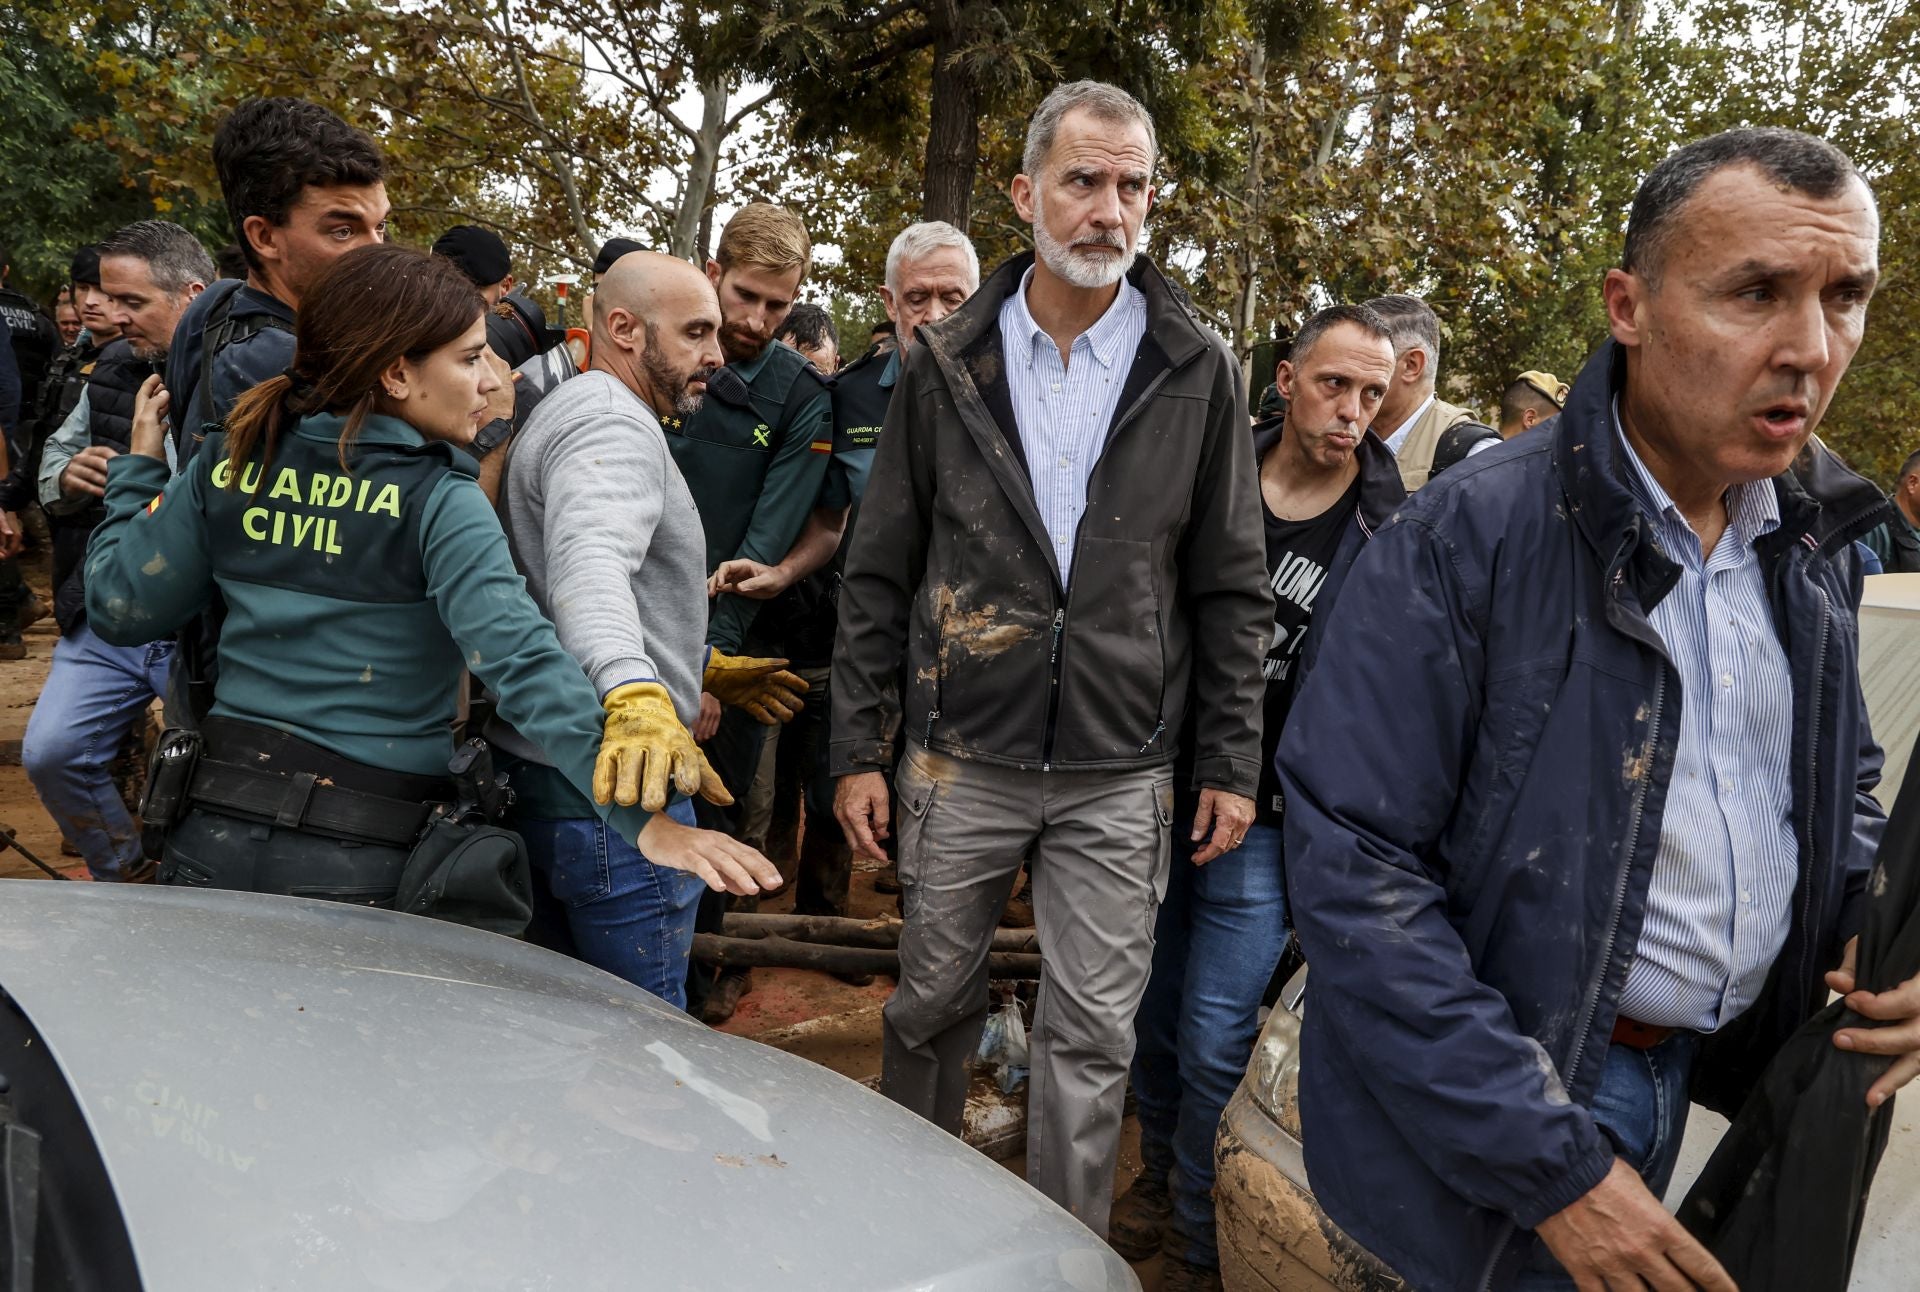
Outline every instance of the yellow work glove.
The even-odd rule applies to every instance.
[[[728,656],[714,649],[709,655],[702,688],[724,704],[742,709],[762,724],[775,725],[791,720],[805,705],[799,696],[811,688],[805,680],[785,669],[786,659]]]
[[[624,807],[638,803],[648,812],[661,812],[667,807],[669,778],[684,794],[696,794],[718,805],[731,804],[734,800],[686,727],[680,722],[666,687],[653,681],[620,685],[605,697],[606,720],[593,778],[594,798],[602,805],[614,800]]]

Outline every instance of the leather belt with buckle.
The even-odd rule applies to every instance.
[[[1622,1015],[1617,1017],[1611,1036],[1611,1042],[1641,1050],[1649,1050],[1661,1044],[1675,1034],[1678,1028],[1646,1024]]]

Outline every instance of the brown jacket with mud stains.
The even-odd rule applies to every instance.
[[[847,561],[832,679],[832,762],[835,775],[892,769],[900,734],[936,752],[1005,766],[1067,770],[1134,769],[1171,763],[1191,695],[1196,706],[1193,784],[1253,796],[1258,783],[1263,659],[1272,623],[1254,459],[1239,365],[1154,265],[1141,258],[1128,275],[1147,299],[1148,325],[1091,477],[1066,589],[1038,512],[1004,374],[998,313],[1032,261],[1031,252],[1004,264],[962,309],[928,330],[909,354],[885,422]]]

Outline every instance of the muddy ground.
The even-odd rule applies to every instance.
[[[80,879],[86,875],[77,857],[62,857],[59,833],[32,790],[21,763],[21,742],[50,665],[52,651],[59,634],[50,616],[30,626],[23,635],[29,653],[23,660],[0,660],[0,825],[13,828],[21,844],[45,861]],[[45,550],[22,557],[25,580],[44,601],[50,601],[50,572]],[[0,851],[0,877],[40,876],[40,872],[15,850]]]

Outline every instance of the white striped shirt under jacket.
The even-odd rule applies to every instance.
[[[1063,363],[1058,347],[1033,319],[1024,300],[1033,272],[1030,268],[1002,306],[999,320],[1010,399],[1037,506],[1055,554],[1063,586],[1070,586],[1072,550],[1086,502],[1087,487],[1147,325],[1146,298],[1132,283],[1122,278],[1114,301],[1100,318],[1071,344],[1071,363]]]
[[[1698,537],[1621,433],[1631,489],[1650,521],[1661,551],[1682,568],[1679,580],[1648,616],[1680,677],[1680,720],[1678,748],[1667,795],[1645,920],[1620,1001],[1620,1014],[1649,1024],[1712,1032],[1733,1019],[1756,1000],[1789,930],[1799,858],[1792,822],[1791,746],[1793,685],[1786,654],[1774,628],[1762,566],[1752,545],[1781,523],[1774,486],[1768,479],[1734,487],[1725,495],[1730,520],[1712,553],[1703,556]]]

